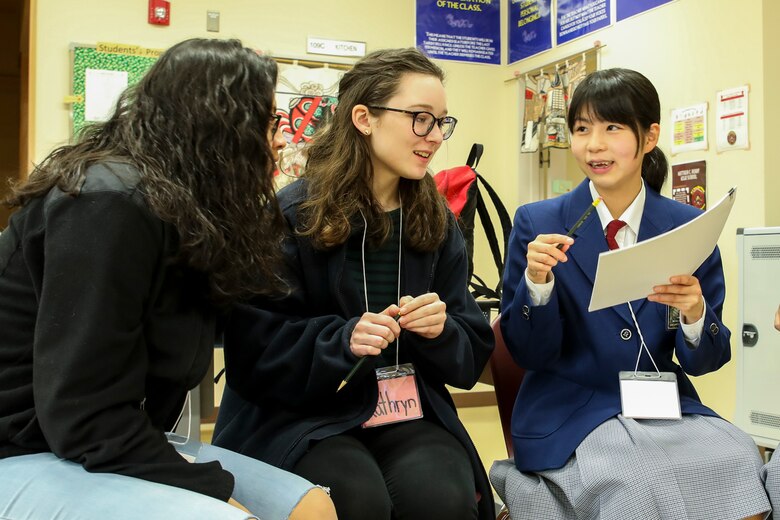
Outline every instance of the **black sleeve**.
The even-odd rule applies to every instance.
[[[349,351],[349,339],[360,316],[347,319],[335,313],[313,316],[304,285],[298,240],[289,235],[284,245],[286,264],[285,278],[290,290],[284,297],[256,299],[252,304],[235,305],[225,328],[225,353],[227,382],[234,391],[250,402],[276,402],[287,408],[310,409],[332,401],[342,379],[359,359]]]
[[[436,379],[441,383],[468,389],[476,384],[494,348],[494,338],[490,325],[468,290],[467,281],[468,262],[463,237],[453,223],[435,268],[432,289],[446,305],[447,318],[442,332],[437,338],[429,339],[407,331],[402,337],[402,344],[410,345],[415,362],[425,369],[427,377]]]
[[[187,489],[223,500],[230,498],[234,478],[216,463],[190,464],[180,457],[139,406],[144,397],[148,358],[144,339],[143,318],[149,294],[163,255],[163,223],[129,196],[113,192],[98,192],[63,198],[50,204],[46,216],[44,273],[35,334],[33,390],[38,420],[50,448],[56,455],[82,464],[88,471],[115,473]]]

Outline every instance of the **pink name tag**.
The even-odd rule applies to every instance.
[[[371,418],[362,425],[364,428],[379,426],[392,423],[417,419],[423,417],[418,389],[416,383],[414,367],[411,363],[397,366],[385,367],[376,370],[379,393],[377,406]]]

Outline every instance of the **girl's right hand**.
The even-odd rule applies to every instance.
[[[574,242],[572,238],[565,235],[557,234],[540,234],[533,241],[528,244],[527,253],[527,274],[529,279],[536,284],[543,284],[548,282],[549,278],[549,274],[554,266],[561,262],[566,262],[567,260],[565,253]],[[561,249],[556,248],[560,244],[564,244]]]
[[[367,312],[363,314],[353,330],[350,340],[350,350],[356,357],[363,357],[368,355],[376,356],[400,335],[401,329],[395,319],[400,310],[398,305],[391,305],[379,314]]]

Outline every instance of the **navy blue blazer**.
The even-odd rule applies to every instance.
[[[598,255],[608,249],[598,216],[592,215],[575,234],[575,242],[567,253],[569,260],[554,267],[555,283],[550,301],[546,305],[532,306],[525,281],[527,245],[540,233],[567,233],[592,201],[587,178],[573,192],[557,198],[533,203],[518,208],[514,219],[503,283],[501,326],[505,341],[515,361],[527,370],[513,410],[512,431],[516,466],[522,471],[538,471],[562,467],[585,437],[598,425],[621,412],[618,371],[633,370],[640,344],[627,304],[591,312],[587,310],[594,282]],[[719,250],[715,250],[694,274],[699,279],[706,303],[704,328],[699,346],[693,349],[686,343],[681,329],[667,327],[667,306],[642,299],[632,303],[646,343],[661,371],[676,372],[683,413],[716,416],[712,410],[703,405],[686,374],[696,376],[717,370],[730,359],[730,332],[721,322],[725,286]],[[671,200],[646,187],[646,198],[638,239],[645,240],[684,224],[700,214],[700,210]],[[640,363],[640,370],[654,370],[645,352]],[[672,360],[673,353],[678,357],[679,365]]]

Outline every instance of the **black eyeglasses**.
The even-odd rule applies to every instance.
[[[271,135],[275,135],[279,127],[282,116],[281,114],[276,114],[271,117],[272,124],[270,130]]]
[[[435,123],[442,132],[442,139],[445,140],[451,136],[457,123],[457,118],[450,116],[445,116],[437,119],[432,113],[425,111],[412,111],[400,109],[378,106],[367,106],[371,109],[384,110],[412,115],[412,127],[414,134],[420,137],[426,137],[433,129]]]

